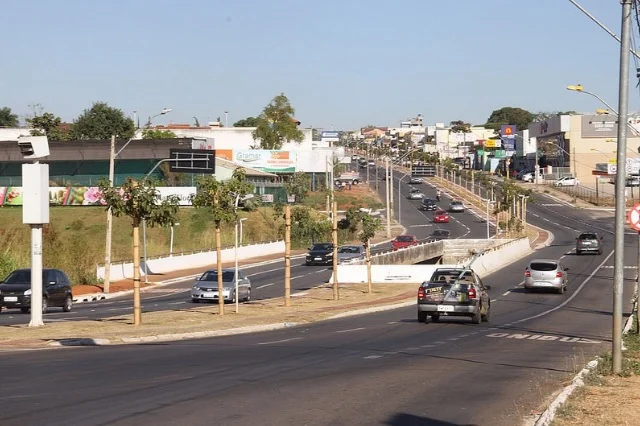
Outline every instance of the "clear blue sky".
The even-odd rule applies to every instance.
[[[136,109],[143,119],[167,106],[175,110],[157,123],[214,120],[228,110],[230,123],[250,115],[257,115],[273,96],[283,91],[289,97],[303,126],[355,128],[368,124],[396,125],[403,119],[423,113],[427,123],[461,120],[482,124],[494,109],[516,105],[531,111],[570,110],[589,112],[601,107],[593,98],[564,90],[567,84],[579,83],[617,106],[619,45],[567,0],[322,0],[138,0],[82,1],[21,0],[3,2],[0,23],[7,41],[0,84],[0,106],[8,106],[21,115],[29,113],[29,104],[38,103],[70,122],[95,101],[104,101],[130,114]],[[621,8],[618,0],[579,0],[581,4],[619,35]],[[635,76],[631,80],[630,110],[638,110],[639,98]]]

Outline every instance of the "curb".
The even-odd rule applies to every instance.
[[[368,308],[365,308],[347,312],[340,313],[332,316],[325,320],[330,320],[348,317],[366,314],[380,312],[397,309],[415,305],[415,300],[411,299],[410,301],[402,302],[391,305],[386,305]]]
[[[581,370],[574,378],[571,384],[563,388],[559,395],[555,398],[543,413],[532,423],[527,423],[534,426],[550,426],[554,420],[558,409],[562,406],[575,390],[585,385],[584,381],[584,377],[589,373],[596,368],[599,362],[599,357],[588,363],[586,367]],[[623,331],[623,335],[628,333],[631,329],[633,323],[634,315],[631,315],[627,320]]]

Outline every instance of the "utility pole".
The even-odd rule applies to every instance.
[[[284,301],[285,307],[289,307],[291,305],[290,301],[291,297],[291,255],[290,246],[291,224],[291,212],[290,205],[286,205],[285,208],[285,290]]]
[[[385,156],[385,171],[386,193],[386,202],[387,224],[387,238],[391,238],[391,219],[390,204],[390,200],[389,167],[389,158]]]
[[[624,233],[626,210],[625,192],[626,174],[625,166],[626,162],[627,130],[628,112],[629,77],[629,61],[631,18],[632,0],[621,0],[622,8],[621,40],[620,53],[619,86],[618,122],[617,137],[617,168],[615,188],[614,266],[613,295],[612,353],[612,371],[615,375],[622,371],[622,326],[623,314],[622,310],[623,300],[624,266]]]
[[[338,226],[337,215],[337,202],[333,201],[332,218],[332,232],[333,254],[333,300],[339,300],[338,275],[338,231],[337,224]]]
[[[111,264],[112,242],[112,237],[113,215],[110,207],[107,211],[106,249],[105,252],[105,268],[103,290],[104,293],[110,293],[110,276]],[[109,172],[109,182],[111,188],[114,184],[114,174],[115,152],[115,135],[111,135],[110,149]]]
[[[575,146],[572,149],[572,155],[574,167],[574,178],[576,179],[578,178],[577,173],[578,169],[577,168],[577,162],[575,150]],[[575,204],[577,201],[577,184],[575,184],[573,190],[573,203]]]
[[[393,161],[390,162],[389,172],[390,190],[389,195],[390,193],[390,204],[391,218],[395,217],[394,214],[394,195],[393,186],[394,182],[393,177]]]

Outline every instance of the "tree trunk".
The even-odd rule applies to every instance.
[[[224,305],[223,288],[224,290],[223,281],[222,263],[221,248],[221,233],[220,224],[216,223],[215,233],[216,239],[216,258],[218,278],[218,297],[219,311],[219,315],[224,315]]]
[[[367,240],[367,241],[365,245],[366,261],[367,275],[368,293],[371,294],[372,292],[372,285],[371,266],[370,245],[370,240]]]
[[[141,325],[141,309],[140,286],[140,274],[139,231],[139,222],[136,220],[133,225],[133,278],[134,284],[133,288],[134,304],[134,325],[138,326]]]

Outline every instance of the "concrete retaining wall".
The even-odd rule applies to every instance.
[[[149,274],[167,273],[172,271],[203,267],[217,262],[217,252],[215,250],[185,255],[174,255],[170,257],[164,257],[153,259],[149,259],[147,267]],[[238,259],[242,260],[269,255],[284,253],[285,249],[285,245],[284,241],[277,241],[261,244],[249,245],[238,247]],[[111,272],[110,276],[111,282],[133,277],[133,263],[114,263],[111,267]],[[222,262],[229,262],[234,260],[235,256],[235,252],[234,248],[228,248],[221,251]],[[96,272],[97,278],[104,279],[105,266],[98,266]],[[146,267],[141,261],[140,270],[143,275]]]
[[[429,279],[436,268],[447,267],[455,267],[460,266],[457,264],[450,264],[446,265],[371,265],[372,277],[372,283],[376,284],[395,283],[412,283],[419,284]],[[367,283],[367,276],[366,265],[340,265],[338,268],[338,281],[341,283]],[[333,274],[329,281],[333,282]]]
[[[437,258],[443,255],[444,251],[444,245],[443,241],[436,241],[438,242],[424,243],[404,249],[400,249],[396,251],[391,250],[384,252],[371,255],[371,261],[372,265],[410,265],[430,259]],[[356,260],[349,263],[349,265],[365,265],[365,260]]]
[[[528,238],[519,238],[521,239],[511,240],[486,251],[474,261],[471,267],[481,277],[488,275],[502,268],[506,265],[525,256],[529,255],[532,251]],[[464,264],[469,260],[461,262]]]

